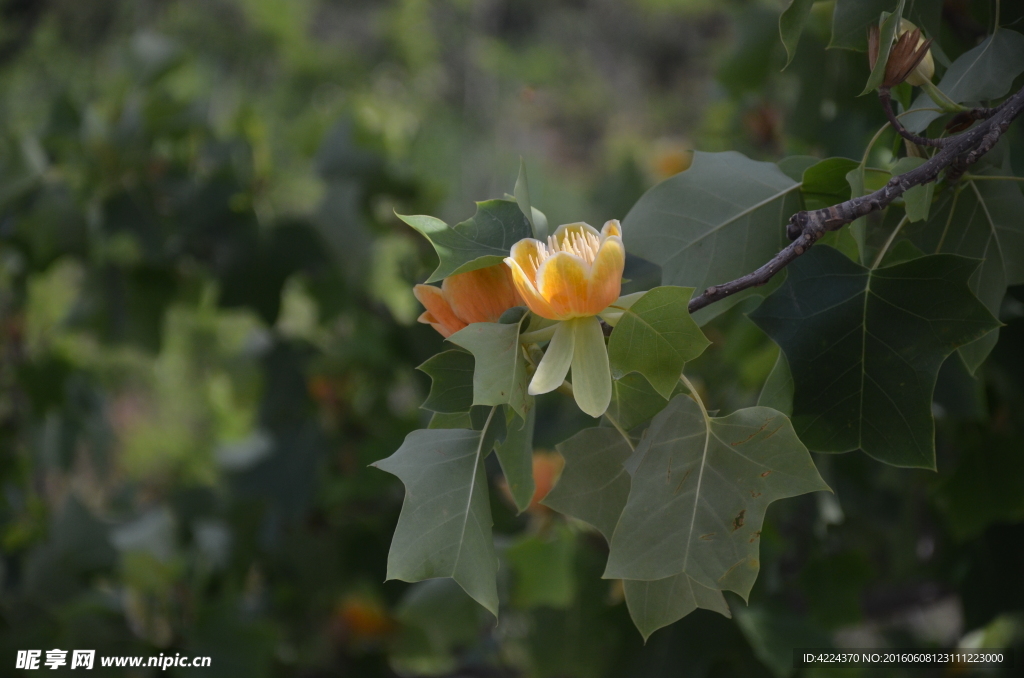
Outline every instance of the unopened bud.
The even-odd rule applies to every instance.
[[[931,39],[926,40],[922,38],[920,30],[907,20],[901,19],[899,38],[892,45],[886,65],[882,86],[890,88],[900,84],[905,81],[914,86],[920,86],[931,79],[934,74],[934,62],[930,50]],[[869,26],[868,45],[869,66],[873,70],[877,61],[880,48],[880,27],[876,24]]]

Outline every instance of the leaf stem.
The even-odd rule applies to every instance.
[[[631,450],[635,451],[635,446],[632,440],[627,433],[615,419],[605,411],[604,416],[621,435]]]
[[[699,406],[706,422],[709,422],[710,420],[707,410],[697,390],[694,386],[682,372],[680,375],[680,381],[686,386],[693,398]]]
[[[885,243],[879,252],[871,266],[871,271],[877,268],[897,235],[900,231],[905,223],[909,221],[909,217],[905,215],[898,224],[890,235]]]

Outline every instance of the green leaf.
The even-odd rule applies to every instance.
[[[566,462],[557,483],[541,503],[558,512],[586,522],[598,529],[609,541],[629,493],[630,479],[622,464],[634,453],[629,445],[614,428],[595,427],[583,430],[555,447]]]
[[[471,645],[478,639],[484,626],[484,614],[476,603],[450,579],[433,579],[409,586],[398,605],[395,617],[403,624],[388,659],[405,674],[420,675],[438,675],[451,672],[457,668],[456,654],[458,650]]]
[[[763,264],[789,242],[785,235],[785,223],[799,208],[799,185],[772,163],[754,161],[736,152],[712,153],[695,152],[691,168],[664,181],[645,193],[625,217],[623,231],[628,251],[662,267],[662,284],[689,287],[702,291],[712,285],[725,283],[748,273]],[[755,288],[699,310],[693,317],[702,325],[749,294],[765,293]]]
[[[546,533],[525,536],[506,550],[505,555],[511,567],[514,579],[511,601],[514,606],[525,609],[543,606],[558,609],[568,608],[575,598],[577,586],[574,564],[576,549],[576,537],[566,525],[557,525]]]
[[[493,408],[483,431],[459,429],[431,429],[412,431],[392,457],[376,462],[373,466],[398,477],[406,485],[406,496],[388,557],[387,578],[411,582],[440,577],[452,577],[474,599],[497,617],[498,599],[495,579],[498,565],[491,533],[492,522],[487,485],[482,462],[494,444],[497,420],[504,421],[498,408]]]
[[[897,0],[836,0],[833,15],[831,40],[828,47],[862,51],[866,51],[867,45],[867,29],[870,24],[877,22],[883,11],[892,11],[897,5]]]
[[[475,359],[475,369],[473,377],[473,404],[491,406],[509,404],[524,420],[533,403],[533,398],[527,394],[528,383],[524,357],[518,340],[522,318],[518,324],[486,323],[473,323],[452,335],[447,340],[472,352]]]
[[[623,580],[624,592],[628,610],[636,626],[646,641],[654,631],[671,624],[689,614],[699,607],[717,612],[728,618],[732,617],[730,609],[720,589],[705,587],[683,572],[682,574],[654,581]]]
[[[979,102],[1001,97],[1009,91],[1018,75],[1024,72],[1024,34],[997,26],[995,31],[980,44],[964,53],[952,63],[937,86],[942,93],[957,103]],[[909,113],[901,118],[905,127],[914,132],[921,132],[934,120],[941,116],[942,112],[925,110]],[[922,92],[911,106],[911,110],[921,108],[936,108],[937,106],[928,95]]]
[[[855,198],[869,194],[885,185],[891,177],[888,171],[858,165],[855,169],[850,171],[846,177],[851,189],[851,195]],[[878,220],[877,215],[870,215],[856,219],[856,220],[848,227],[858,246],[859,261],[866,262],[872,260],[872,248],[869,243],[868,230],[869,219]]]
[[[533,475],[533,441],[536,413],[535,409],[530,409],[525,421],[516,415],[511,408],[507,408],[508,415],[506,421],[507,434],[505,440],[497,445],[495,450],[511,495],[520,514],[529,506],[535,491],[535,485]]]
[[[618,321],[609,341],[608,350],[614,376],[618,378],[634,371],[644,375],[663,398],[668,399],[678,383],[684,364],[700,355],[710,343],[686,309],[694,289],[678,287],[659,287],[649,291],[627,309]]]
[[[936,203],[934,212],[929,220],[907,229],[907,234],[916,245],[927,253],[947,253],[981,259],[981,263],[970,279],[970,288],[992,314],[998,316],[1007,286],[1024,283],[1024,223],[1020,218],[1024,211],[1024,196],[1013,182],[985,180],[965,182],[954,191],[949,191]],[[970,372],[974,373],[995,345],[999,332],[995,331],[959,349]],[[980,174],[1000,174],[1002,170],[985,168]]]
[[[758,406],[771,407],[791,417],[794,387],[793,380],[785,353],[780,351],[777,360],[764,385],[757,401]]]
[[[787,156],[776,163],[780,170],[794,181],[800,182],[806,170],[819,162],[818,158],[813,156],[799,155]]]
[[[631,372],[613,381],[613,393],[611,403],[606,414],[625,430],[628,431],[647,421],[666,406],[668,399],[661,396],[642,375],[636,372]]]
[[[448,350],[435,355],[416,368],[431,377],[432,383],[428,397],[421,407],[437,413],[449,413],[468,412],[473,403],[473,387],[474,361],[472,354],[459,350]]]
[[[439,219],[430,216],[418,215],[411,216],[397,215],[403,221],[426,237],[434,247],[441,262],[426,282],[434,282],[455,274],[499,264],[507,257],[512,245],[523,238],[532,237],[531,225],[515,201],[506,200],[491,200],[477,203],[476,215],[452,228]]]
[[[910,222],[917,222],[928,218],[935,190],[935,181],[912,187],[903,194],[903,198],[905,205],[906,214]],[[897,162],[892,171],[893,176],[901,175],[914,169],[925,163],[925,159],[914,157],[904,157]]]
[[[979,262],[952,255],[931,255],[873,271],[856,264],[832,248],[815,248],[790,264],[787,281],[750,316],[786,353],[794,380],[793,424],[803,441],[817,452],[843,452],[860,449],[877,460],[897,466],[935,469],[934,440],[931,400],[938,371],[944,359],[956,348],[983,335],[999,323],[969,290],[968,281]]]
[[[700,406],[687,395],[677,395],[653,420],[636,451],[624,466],[632,476],[629,498],[613,534],[605,577],[644,580],[658,580],[684,573],[705,587],[718,590],[730,589],[746,599],[757,574],[760,531],[767,505],[776,500],[827,488],[785,414],[765,407],[746,408],[723,418],[706,418]]]
[[[803,28],[810,13],[814,0],[791,0],[789,5],[779,17],[779,33],[787,54],[786,67],[793,60]]]
[[[450,413],[442,413],[434,412],[428,425],[429,429],[445,429],[460,428],[478,430],[482,430],[487,420],[491,408],[486,406],[472,406],[469,411]]]
[[[872,69],[864,89],[859,96],[870,93],[882,85],[890,50],[897,33],[902,15],[905,0],[899,0],[895,10],[882,21],[880,28],[880,38],[879,51],[874,68]]]
[[[838,157],[823,160],[808,168],[804,171],[801,189],[807,210],[822,209],[849,200],[851,196],[851,188],[846,176],[860,166],[859,162],[845,158]]]

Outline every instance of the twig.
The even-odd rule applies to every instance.
[[[893,129],[904,138],[920,146],[942,147],[947,144],[950,138],[936,139],[920,136],[913,133],[906,129],[892,110],[890,89],[886,87],[879,87],[878,94],[883,110]]]
[[[884,187],[865,196],[859,196],[830,207],[812,211],[801,211],[792,216],[787,227],[787,235],[794,241],[757,270],[725,284],[712,286],[690,300],[688,308],[691,313],[745,289],[766,284],[776,273],[802,254],[827,232],[836,230],[869,213],[882,210],[912,187],[934,181],[945,169],[947,181],[951,183],[959,179],[966,170],[992,148],[1009,127],[1010,123],[1024,111],[1024,87],[999,106],[991,117],[974,127],[954,137],[949,137],[934,156],[918,167],[904,174],[892,177]]]

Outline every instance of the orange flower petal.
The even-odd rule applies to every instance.
[[[532,280],[514,258],[510,257],[504,260],[511,272],[513,281],[520,296],[530,310],[534,313],[542,317],[554,320],[559,319],[549,304],[539,293]]]
[[[501,264],[488,267],[450,276],[443,281],[441,289],[456,316],[465,323],[488,322],[496,322],[506,310],[522,303],[514,285],[511,273],[507,266]]]
[[[418,320],[423,323],[430,324],[445,338],[468,325],[455,314],[440,288],[430,285],[419,284],[414,286],[413,291],[414,295],[426,309],[426,313],[422,314]]]
[[[602,243],[591,269],[588,290],[588,308],[597,308],[597,312],[602,311],[617,300],[621,292],[621,283],[625,260],[625,251],[621,239],[617,236],[610,236]]]
[[[547,301],[555,315],[554,319],[562,320],[596,314],[604,308],[590,309],[588,302],[588,290],[589,268],[580,257],[564,252],[558,252],[542,263],[537,274],[537,289],[541,296]]]

